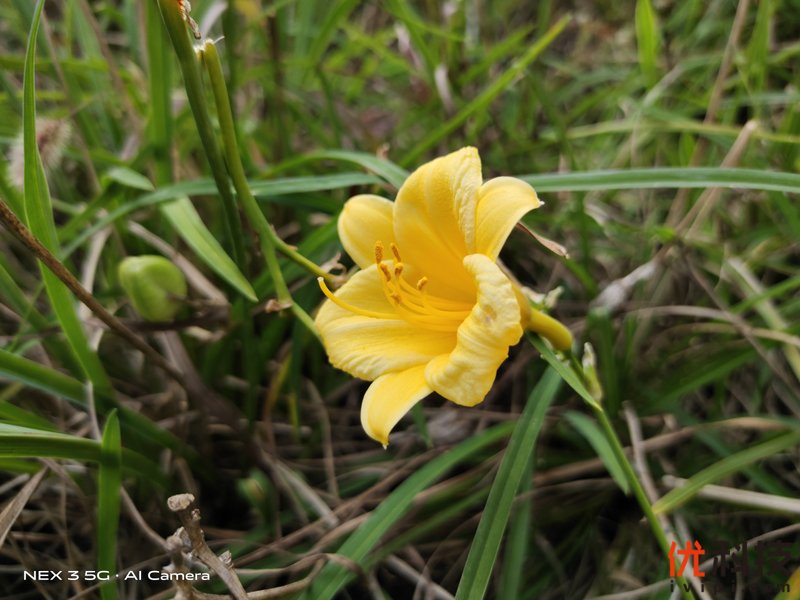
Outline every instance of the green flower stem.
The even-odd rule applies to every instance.
[[[649,523],[658,543],[662,550],[664,557],[668,556],[670,546],[663,528],[651,505],[643,488],[633,468],[613,427],[600,403],[591,406],[617,459],[623,470],[633,492]],[[683,597],[689,600],[693,600],[694,596],[691,591],[687,591],[685,586],[686,582],[683,576],[676,576],[675,578],[681,590]]]
[[[648,521],[664,557],[668,557],[670,546],[666,534],[620,441],[602,405],[603,392],[595,372],[594,353],[588,343],[584,355],[584,365],[580,362],[576,354],[570,351],[563,353],[560,358],[542,342],[531,339],[533,344],[547,361],[556,368],[565,380],[586,402],[592,409],[601,425],[603,433],[611,448],[615,458]],[[686,587],[686,579],[682,576],[675,576],[685,600],[693,600],[694,596]]]
[[[205,101],[201,75],[195,50],[188,36],[187,28],[176,0],[155,0],[158,4],[166,28],[178,59],[191,109],[217,188],[222,199],[226,234],[231,241],[234,261],[243,271],[245,258],[242,229],[226,170],[225,163],[217,143]]]
[[[246,215],[262,238],[268,238],[267,242],[316,277],[323,277],[330,282],[336,278],[299,253],[276,234],[260,209],[248,185],[237,143],[235,126],[223,71],[216,45],[212,40],[206,40],[202,48],[202,58],[209,77],[217,108],[217,112],[230,176],[241,201]]]
[[[213,41],[206,39],[200,51],[201,58],[209,77],[215,101],[220,128],[223,140],[227,168],[245,214],[257,233],[268,270],[275,286],[278,302],[289,306],[297,318],[311,331],[316,333],[316,329],[309,315],[293,301],[280,267],[276,253],[276,248],[282,245],[282,249],[288,247],[277,235],[260,209],[248,184],[238,148],[234,123],[227,89],[217,49]],[[312,272],[318,276],[328,276],[316,265],[293,250],[288,255],[295,260],[302,259],[301,266],[314,266]]]

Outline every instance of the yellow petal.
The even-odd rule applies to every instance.
[[[428,362],[434,356],[454,349],[456,341],[455,332],[449,333],[424,330],[399,318],[392,320],[375,318],[356,314],[327,300],[322,306],[315,320],[331,363],[336,367],[362,379],[373,380],[388,372],[401,370]],[[370,267],[354,274],[346,284],[336,291],[335,296],[343,302],[368,312],[394,314],[394,307],[385,299],[377,266],[373,263]]]
[[[426,368],[422,365],[398,372],[382,375],[371,384],[364,397],[361,409],[361,420],[362,426],[368,435],[385,446],[388,445],[389,434],[398,421],[419,401],[433,391],[426,384],[424,374]]]
[[[520,179],[509,177],[499,177],[486,182],[481,186],[478,197],[476,233],[476,252],[489,256],[492,260],[496,260],[502,247],[515,225],[523,215],[531,210],[538,208],[541,204],[534,189],[528,184]]]
[[[523,333],[519,305],[511,282],[494,262],[482,254],[465,256],[464,267],[473,276],[478,288],[477,304],[458,329],[456,347],[452,352],[438,356],[427,365],[424,377],[432,389],[449,400],[465,406],[473,406],[482,401],[492,385],[498,368],[507,357],[509,347],[517,343]]]
[[[338,220],[338,230],[339,236],[345,250],[358,266],[363,269],[375,263],[375,245],[377,241],[381,241],[387,249],[395,241],[392,222],[392,214],[394,203],[384,198],[374,195],[365,195],[352,196],[345,204]]]
[[[410,263],[427,276],[429,281],[428,288],[431,293],[438,296],[471,301],[474,297],[474,287],[462,264],[463,257],[474,252],[476,241],[475,234],[476,204],[482,179],[480,159],[475,148],[466,148],[434,160],[420,167],[408,178],[399,191],[394,209],[394,233],[404,263]]]

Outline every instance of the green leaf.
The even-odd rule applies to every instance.
[[[519,177],[529,183],[539,192],[572,191],[593,191],[627,189],[681,188],[699,188],[716,187],[770,190],[794,193],[800,193],[800,174],[756,169],[732,168],[704,168],[665,167],[618,170],[602,170],[540,175],[524,175]]]
[[[357,164],[371,171],[397,188],[401,186],[410,173],[396,164],[368,153],[345,150],[325,150],[308,154],[301,158],[303,162],[315,160],[334,160],[353,163]]]
[[[32,232],[51,252],[58,255],[58,246],[50,196],[36,140],[34,70],[36,40],[44,2],[38,1],[28,41],[23,82],[23,116],[25,219]],[[44,265],[39,266],[50,302],[71,349],[84,371],[99,392],[106,396],[110,394],[111,386],[97,354],[91,350],[78,317],[72,295],[63,283]]]
[[[600,408],[597,402],[592,396],[576,373],[560,359],[557,357],[552,349],[543,339],[538,336],[529,334],[527,337],[531,344],[539,351],[541,355],[559,374],[569,386],[591,406]]]
[[[346,188],[355,186],[376,185],[383,183],[383,179],[371,175],[360,173],[335,173],[326,175],[296,177],[250,182],[250,187],[254,195],[267,198],[278,195],[315,192]]]
[[[626,495],[630,493],[630,486],[626,478],[623,467],[619,463],[610,444],[597,423],[584,414],[572,411],[569,411],[563,415],[581,435],[587,440],[603,463],[613,478]]]
[[[56,429],[50,422],[36,414],[21,408],[13,404],[8,400],[4,398],[0,403],[0,421],[6,422],[17,425],[48,431],[56,431]],[[3,389],[3,397],[6,393],[9,388]]]
[[[25,358],[16,355],[0,347],[0,376],[67,400],[80,404],[85,404],[85,393],[81,382],[64,374]]]
[[[657,514],[666,514],[673,511],[693,498],[704,486],[715,482],[727,476],[737,472],[756,461],[770,457],[794,447],[800,444],[800,431],[796,430],[771,439],[767,441],[727,457],[695,474],[687,480],[686,484],[669,492],[660,498],[653,506],[653,511]]]
[[[658,68],[658,56],[660,48],[660,36],[657,25],[655,13],[650,0],[637,0],[635,15],[636,34],[640,66],[650,88],[657,83],[659,77]]]
[[[524,473],[532,458],[538,436],[543,424],[545,414],[555,397],[561,383],[561,376],[553,369],[548,369],[529,396],[525,408],[516,425],[491,490],[465,565],[456,595],[456,600],[479,600],[484,597],[510,514],[512,505]]]
[[[758,9],[750,41],[744,53],[746,58],[745,70],[749,76],[750,92],[755,93],[763,91],[765,86],[770,46],[770,38],[773,27],[772,21],[775,10],[775,3],[771,0],[761,0],[758,4]]]
[[[137,189],[149,192],[154,191],[154,187],[151,181],[146,177],[127,167],[114,167],[105,172],[105,178],[131,188]]]
[[[122,451],[119,421],[116,410],[109,414],[102,436],[98,482],[97,534],[98,538],[97,553],[97,569],[116,574],[117,542],[120,508]],[[102,600],[114,600],[118,597],[116,584],[112,581],[103,584],[100,589]]]
[[[360,564],[368,558],[370,552],[391,527],[410,510],[414,498],[451,469],[480,450],[499,441],[509,434],[513,424],[506,423],[496,426],[468,440],[440,455],[412,475],[393,491],[372,513],[369,517],[347,540],[336,553]],[[355,575],[351,570],[337,563],[329,562],[322,570],[304,596],[310,600],[331,600]]]
[[[175,201],[161,207],[162,214],[169,220],[176,232],[193,250],[201,260],[249,300],[256,302],[257,298],[252,286],[233,261],[227,254],[202,221],[196,210],[187,197],[181,197]]]
[[[0,422],[0,458],[41,458],[46,457],[68,459],[84,462],[100,463],[101,459],[101,447],[97,441],[61,433],[34,429]],[[161,485],[165,485],[165,479],[158,466],[142,455],[127,449],[122,449],[122,465],[125,470],[138,475],[147,480],[153,481]]]
[[[199,179],[199,180],[182,182],[162,187],[155,192],[142,196],[111,211],[90,226],[85,227],[86,215],[81,215],[66,226],[75,236],[65,249],[64,254],[69,256],[95,233],[106,226],[142,209],[181,199],[186,196],[212,195],[217,191],[212,179]],[[331,175],[273,179],[265,181],[251,181],[250,186],[255,196],[277,203],[286,202],[280,196],[292,194],[315,192],[382,183],[381,179],[361,173],[342,173]],[[294,206],[301,204],[317,209],[335,213],[341,205],[327,198],[311,198],[300,201],[290,200]]]

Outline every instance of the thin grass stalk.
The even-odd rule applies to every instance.
[[[265,243],[269,243],[273,248],[273,254],[276,249],[316,277],[323,277],[330,282],[336,278],[322,269],[285,242],[277,235],[260,209],[253,195],[246,177],[236,138],[236,129],[221,63],[215,42],[206,39],[202,49],[203,61],[209,77],[216,104],[218,117],[221,130],[228,169],[244,211],[249,221],[256,229],[260,237],[268,238],[267,242],[262,240],[262,251]]]
[[[214,180],[222,200],[226,234],[230,243],[234,260],[241,270],[245,270],[245,254],[242,229],[223,158],[218,145],[207,108],[197,54],[189,39],[184,17],[176,0],[152,0],[157,2],[165,25],[175,51],[183,77],[187,95],[203,148],[207,156]]]
[[[257,204],[246,178],[236,139],[236,132],[226,85],[219,56],[213,41],[206,40],[201,50],[202,60],[208,74],[214,96],[224,147],[226,162],[230,176],[248,220],[256,230],[267,267],[273,282],[279,304],[289,308],[293,313],[308,329],[316,334],[316,329],[310,317],[292,298],[280,267],[276,252],[278,237]],[[292,249],[289,256],[316,275],[328,277],[320,268],[303,257]]]

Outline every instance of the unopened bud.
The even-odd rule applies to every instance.
[[[187,284],[184,275],[172,262],[162,256],[145,255],[136,257],[128,257],[119,264],[118,271],[120,282],[137,312],[147,321],[168,321],[173,319],[182,306],[182,301],[187,294]]]
[[[593,347],[589,342],[584,344],[584,350],[582,360],[582,367],[585,381],[589,392],[594,399],[601,403],[604,393],[597,373],[596,364],[596,356]]]

